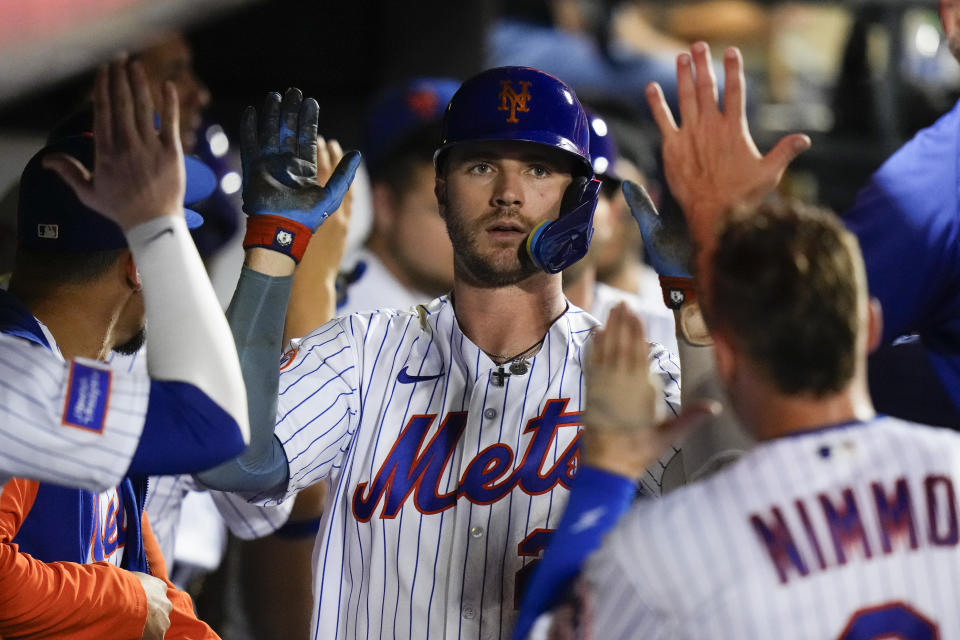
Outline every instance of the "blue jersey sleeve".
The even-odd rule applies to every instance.
[[[187,383],[174,381],[152,381],[147,412],[140,441],[132,459],[128,475],[164,475],[194,472],[210,467],[239,455],[244,449],[243,437],[235,420],[197,387]]]
[[[514,640],[526,638],[537,618],[551,607],[578,573],[589,554],[599,547],[603,537],[616,523],[629,506],[637,491],[637,483],[623,476],[584,466],[578,472],[572,483],[567,507],[549,543],[526,588],[513,635]]]
[[[960,225],[958,219],[960,176],[958,164],[960,149],[960,102],[930,127],[921,131],[885,162],[858,195],[854,206],[843,215],[845,223],[858,239],[864,256],[870,293],[879,299],[883,308],[884,340],[888,342],[905,333],[918,332],[928,341],[955,340],[960,333],[960,326],[950,326],[951,320],[960,317]]]

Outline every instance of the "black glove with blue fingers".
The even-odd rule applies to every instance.
[[[325,186],[317,183],[317,137],[319,106],[313,98],[303,99],[299,89],[290,88],[282,99],[277,92],[267,94],[259,120],[254,107],[246,107],[241,124],[241,155],[243,175],[243,209],[249,215],[244,246],[269,248],[289,255],[299,262],[312,234],[332,212],[337,210],[352,181],[361,159],[359,152],[353,151],[346,153]]]
[[[678,209],[667,210],[663,213],[659,213],[646,191],[642,186],[630,181],[624,181],[622,189],[632,215],[639,225],[646,253],[653,267],[659,274],[664,301],[667,307],[677,310],[686,302],[696,300],[695,286],[691,273],[693,253],[692,243],[685,219]]]

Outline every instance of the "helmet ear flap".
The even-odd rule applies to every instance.
[[[581,176],[574,176],[571,182],[567,187],[562,198],[560,208],[561,214],[572,210],[582,201],[584,193],[590,181],[589,177]]]
[[[555,220],[542,223],[532,230],[524,244],[524,248],[532,263],[548,273],[558,273],[582,258],[586,255],[593,233],[593,217],[599,193],[600,181],[581,177],[573,179],[564,194],[559,217]]]

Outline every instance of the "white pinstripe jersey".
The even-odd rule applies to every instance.
[[[603,548],[589,560],[585,576],[592,595],[593,627],[604,631],[592,637],[617,638],[873,639],[898,637],[907,640],[960,637],[960,560],[957,497],[960,480],[960,434],[884,417],[868,422],[837,426],[762,443],[732,466],[703,481],[683,488],[659,500],[636,505],[606,540]]]
[[[147,376],[114,372],[98,373],[108,368],[104,363],[79,358],[65,363],[57,351],[53,353],[41,345],[0,333],[0,485],[13,476],[97,491],[115,487],[125,475],[142,433],[149,398],[150,380]],[[49,343],[56,348],[52,336],[42,327]],[[89,417],[89,423],[77,419]]]
[[[550,328],[527,374],[508,376],[499,387],[491,373],[498,370],[489,358],[459,330],[449,298],[441,297],[415,312],[379,312],[336,318],[303,339],[295,356],[288,355],[280,377],[277,433],[286,451],[290,473],[289,494],[321,480],[329,482],[328,503],[315,551],[313,638],[507,638],[519,603],[517,586],[528,573],[565,508],[568,484],[578,465],[580,411],[584,387],[581,365],[586,340],[597,321],[573,306]],[[666,400],[675,408],[679,401],[679,369],[665,349],[651,353],[651,368],[663,379]],[[662,464],[645,477],[647,490],[657,493]]]

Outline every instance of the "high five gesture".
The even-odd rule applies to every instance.
[[[710,60],[710,50],[705,42],[697,42],[691,46],[691,54],[683,53],[677,57],[677,73],[680,126],[676,122],[659,85],[652,82],[647,88],[647,98],[662,138],[663,159],[668,186],[685,213],[696,248],[701,249],[697,264],[702,278],[706,258],[712,252],[716,222],[736,205],[755,203],[777,186],[788,165],[811,145],[809,138],[801,134],[786,135],[766,156],[760,153],[749,132],[745,107],[745,84],[741,54],[735,46],[727,49],[724,56],[725,88],[721,110],[716,81]]]

